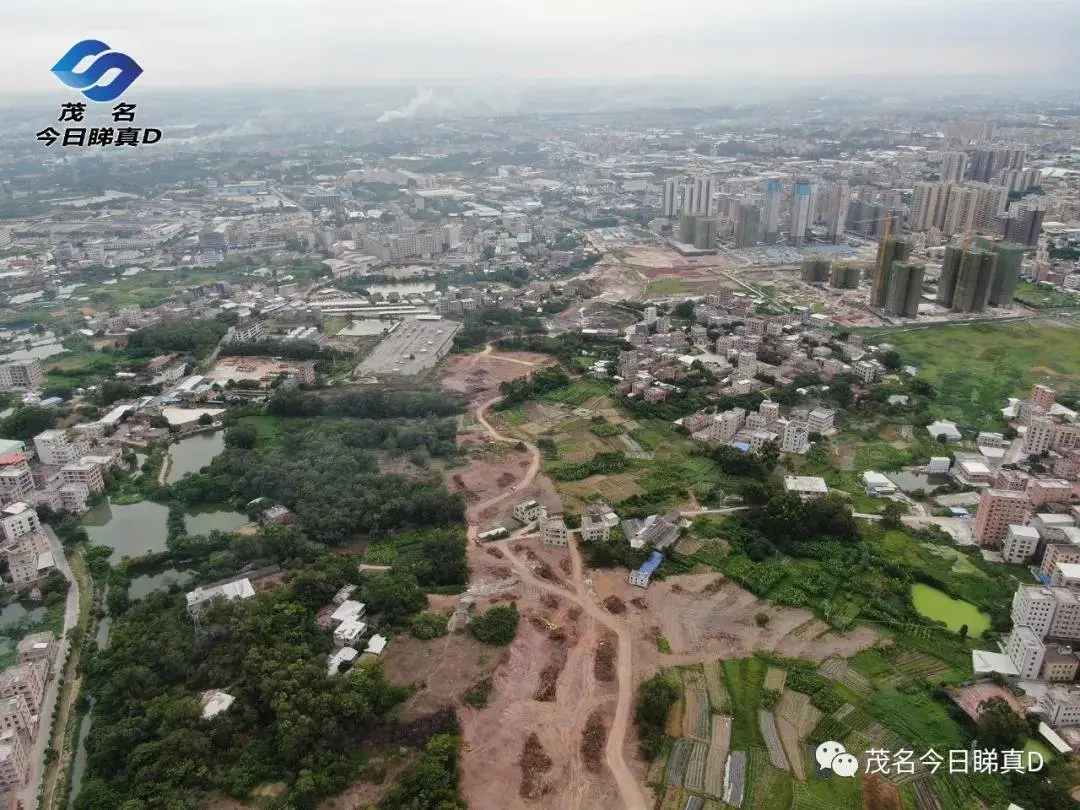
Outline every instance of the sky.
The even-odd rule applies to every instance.
[[[93,37],[131,56],[144,68],[137,87],[145,90],[220,87],[343,87],[408,82],[571,79],[613,80],[664,77],[705,77],[736,84],[741,78],[789,80],[837,76],[1076,75],[1080,60],[1072,50],[1080,32],[1079,0],[610,0],[179,0],[151,3],[146,0],[6,0],[3,21],[5,47],[0,50],[0,94],[54,91],[58,96],[71,94],[48,71],[73,43]]]

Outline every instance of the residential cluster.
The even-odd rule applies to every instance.
[[[48,733],[49,718],[41,716],[55,668],[59,647],[58,641],[52,633],[46,632],[26,636],[17,645],[17,664],[0,671],[0,792],[20,789],[28,780],[34,755],[33,744],[38,735]]]

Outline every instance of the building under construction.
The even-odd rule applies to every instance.
[[[889,289],[889,282],[894,262],[904,262],[909,258],[911,251],[911,243],[906,239],[889,236],[885,236],[879,244],[877,259],[875,266],[869,302],[872,307],[884,309]]]
[[[988,301],[991,306],[1000,307],[1007,307],[1012,305],[1021,270],[1021,266],[1025,249],[1023,245],[1005,242],[993,244],[992,249],[996,256],[996,264]]]
[[[861,278],[861,271],[859,267],[855,265],[847,265],[835,263],[831,267],[830,282],[830,287],[837,289],[857,289]]]
[[[829,279],[830,271],[830,263],[828,260],[819,258],[811,258],[804,261],[802,267],[802,280],[807,283],[823,283]]]
[[[890,268],[883,310],[887,316],[917,317],[922,293],[922,283],[925,273],[925,266],[903,261],[894,261]]]
[[[997,255],[991,251],[969,249],[964,251],[960,263],[951,304],[951,309],[955,312],[983,312],[988,302],[995,271]]]
[[[946,247],[937,291],[936,302],[957,312],[983,312],[987,305],[1001,307],[1011,306],[1019,277],[1024,250],[1023,246],[1009,243],[998,243],[991,245],[983,240],[979,240],[976,247],[953,245]]]

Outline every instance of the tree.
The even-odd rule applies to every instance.
[[[197,424],[201,426],[210,426],[213,422],[213,418],[211,414],[207,413],[201,413],[197,420]]]
[[[882,525],[888,528],[897,528],[901,526],[901,519],[902,515],[906,514],[907,510],[900,502],[890,500],[884,506],[881,512]]]
[[[959,629],[958,634],[961,638],[966,639],[968,635],[969,629],[968,624],[962,624]]]
[[[680,698],[680,689],[678,683],[666,676],[658,674],[643,683],[639,689],[635,709],[635,722],[639,735],[639,747],[644,758],[651,761],[660,754],[663,744],[667,715],[672,704]]]
[[[694,318],[695,302],[691,300],[687,300],[675,305],[672,312],[674,316],[687,319]]]
[[[780,445],[776,440],[772,440],[763,444],[757,455],[765,471],[769,474],[775,469],[779,461],[780,455]]]
[[[479,641],[496,646],[506,646],[515,638],[519,622],[519,613],[515,602],[508,605],[497,605],[489,609],[486,613],[472,617],[469,622],[468,627],[470,634]]]
[[[979,705],[980,714],[977,723],[977,737],[985,747],[1001,750],[1022,748],[1027,734],[1027,727],[1023,717],[1013,711],[1012,707],[1003,698],[992,698]]]
[[[363,599],[370,613],[382,613],[388,624],[396,624],[407,617],[424,609],[427,604],[427,599],[414,577],[392,571],[387,573],[376,574],[365,579],[362,589]]]
[[[482,255],[483,259],[489,261],[493,259],[495,255],[495,250],[494,246],[490,245],[485,245],[482,251]]]
[[[887,370],[896,371],[902,367],[902,361],[899,353],[893,350],[890,350],[883,353],[880,360]]]
[[[226,447],[248,450],[252,449],[256,446],[258,438],[258,433],[256,427],[249,425],[235,425],[226,429],[224,440]]]
[[[937,442],[944,445],[948,443],[948,435],[944,433],[940,433],[942,434],[937,434],[935,438]]]
[[[51,429],[56,425],[58,414],[55,409],[33,406],[24,406],[18,408],[0,424],[0,434],[3,438],[14,439],[29,442],[39,433]]]

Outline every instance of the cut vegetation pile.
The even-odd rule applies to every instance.
[[[610,682],[615,680],[616,640],[612,637],[600,640],[595,650],[593,671],[594,677],[598,682]]]
[[[543,606],[551,610],[556,610],[559,608],[560,604],[559,598],[552,594],[545,594],[540,597],[540,601]]]
[[[603,761],[603,754],[607,739],[607,730],[601,710],[595,710],[590,715],[584,728],[581,747],[581,752],[586,769],[592,772],[598,772],[602,769]]]
[[[556,696],[558,679],[563,667],[562,663],[553,663],[543,669],[540,674],[537,688],[534,693],[534,699],[543,702],[551,702],[555,700]]]
[[[621,599],[615,596],[608,596],[603,603],[605,608],[612,614],[621,614],[625,612],[625,604]]]
[[[647,609],[648,605],[646,601],[641,597],[637,597],[629,601],[630,603],[637,608],[643,610]]]
[[[489,546],[484,549],[487,554],[499,559],[503,559],[505,556],[501,550],[497,547]]]
[[[524,746],[520,763],[522,775],[519,792],[522,797],[532,799],[538,799],[552,789],[544,775],[553,768],[553,761],[546,753],[535,731],[527,737]]]

